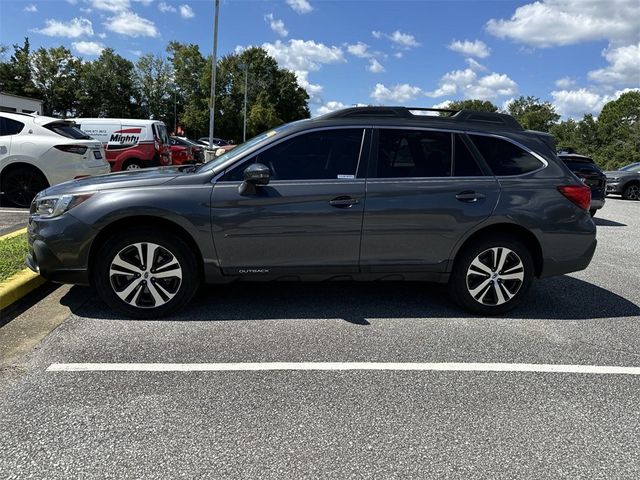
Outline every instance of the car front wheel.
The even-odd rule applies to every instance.
[[[118,234],[109,239],[102,248],[94,273],[94,283],[104,301],[115,310],[129,317],[141,319],[146,319],[162,317],[186,304],[196,292],[199,282],[197,263],[190,247],[179,236],[172,236],[160,231],[146,230]]]
[[[473,243],[460,252],[455,264],[449,283],[450,294],[456,302],[469,311],[481,315],[497,315],[505,313],[519,305],[531,286],[534,274],[534,266],[532,256],[525,244],[516,238],[504,236],[497,236],[479,240]]]
[[[631,184],[625,188],[622,194],[622,197],[627,200],[636,200],[640,199],[640,186],[636,184]]]

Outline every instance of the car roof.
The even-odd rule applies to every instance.
[[[59,122],[70,121],[67,119],[62,119],[51,117],[24,113],[14,112],[0,112],[0,115],[13,120],[24,122],[30,121],[38,125],[45,125],[54,122]]]
[[[592,158],[583,155],[571,153],[567,153],[559,152],[558,157],[564,160],[567,160],[580,161],[592,163],[594,162]]]

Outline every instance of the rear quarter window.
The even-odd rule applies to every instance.
[[[17,121],[7,118],[0,118],[0,136],[14,135],[20,133],[23,129],[25,125],[21,122]]]
[[[525,174],[539,169],[543,166],[542,162],[519,146],[500,138],[481,135],[468,135],[486,162],[496,176],[509,176]]]

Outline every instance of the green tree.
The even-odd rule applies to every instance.
[[[48,49],[40,48],[32,54],[31,63],[33,81],[36,87],[40,91],[43,102],[43,113],[46,115],[59,116],[63,117],[74,114],[77,106],[77,98],[80,91],[80,72],[82,68],[81,60],[73,56],[70,50],[62,46]]]
[[[215,131],[216,135],[238,141],[242,139],[243,125],[244,85],[244,71],[240,65],[246,65],[248,69],[248,85],[247,138],[283,123],[309,117],[308,94],[298,83],[294,73],[278,67],[277,62],[262,48],[253,47],[245,50],[241,53],[228,55],[222,58],[218,64],[216,92],[216,116]],[[209,85],[211,76],[209,67],[202,78],[202,87]]]
[[[132,62],[116,54],[113,49],[108,48],[103,50],[99,58],[92,62],[84,64],[82,70],[82,91],[79,99],[78,110],[78,116],[93,117],[134,118],[141,115],[138,103],[139,95],[134,82],[134,66]]]
[[[151,54],[147,54],[140,57],[135,66],[135,83],[140,96],[140,105],[142,116],[164,121],[168,125],[173,125],[173,117],[174,87],[172,81],[172,71],[171,64],[164,58],[160,56]]]
[[[552,125],[560,119],[560,115],[555,112],[555,108],[550,102],[541,102],[539,98],[531,96],[525,97],[521,96],[508,104],[507,111],[526,129],[536,130],[545,132],[549,132]]]
[[[209,118],[207,100],[209,96],[209,89],[204,87],[202,80],[207,68],[207,62],[200,52],[198,45],[192,44],[183,44],[173,41],[166,47],[173,72],[173,79],[176,90],[175,101],[179,124],[185,129],[189,135],[196,137],[204,135],[208,130],[208,124]]]
[[[23,45],[13,44],[14,52],[9,61],[0,63],[0,90],[9,93],[30,97],[39,97],[39,92],[35,87],[32,80],[30,60],[30,44],[29,39],[25,37]]]
[[[631,91],[621,95],[618,99],[605,104],[598,118],[597,125],[597,135],[600,145],[596,153],[596,158],[601,165],[608,169],[615,169],[630,163],[640,161],[640,91]]]
[[[485,112],[498,112],[498,107],[491,102],[486,100],[474,99],[467,99],[465,100],[456,100],[451,102],[447,108],[447,109],[458,110],[464,110],[462,109],[471,110]]]

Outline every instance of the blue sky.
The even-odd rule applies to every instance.
[[[281,65],[296,72],[299,80],[311,96],[310,108],[314,114],[353,104],[399,104],[415,106],[445,106],[448,100],[471,98],[489,99],[499,106],[520,95],[533,95],[552,102],[563,116],[581,117],[585,113],[598,114],[604,103],[619,96],[621,92],[640,87],[640,2],[636,0],[545,0],[541,1],[437,0],[425,1],[357,0],[222,0],[220,11],[219,56],[253,45],[265,47]],[[212,51],[213,0],[8,0],[0,1],[0,42],[8,46],[29,36],[33,48],[64,45],[87,60],[96,58],[101,48],[110,47],[133,61],[142,53],[162,53],[169,40],[199,44],[204,55]]]

